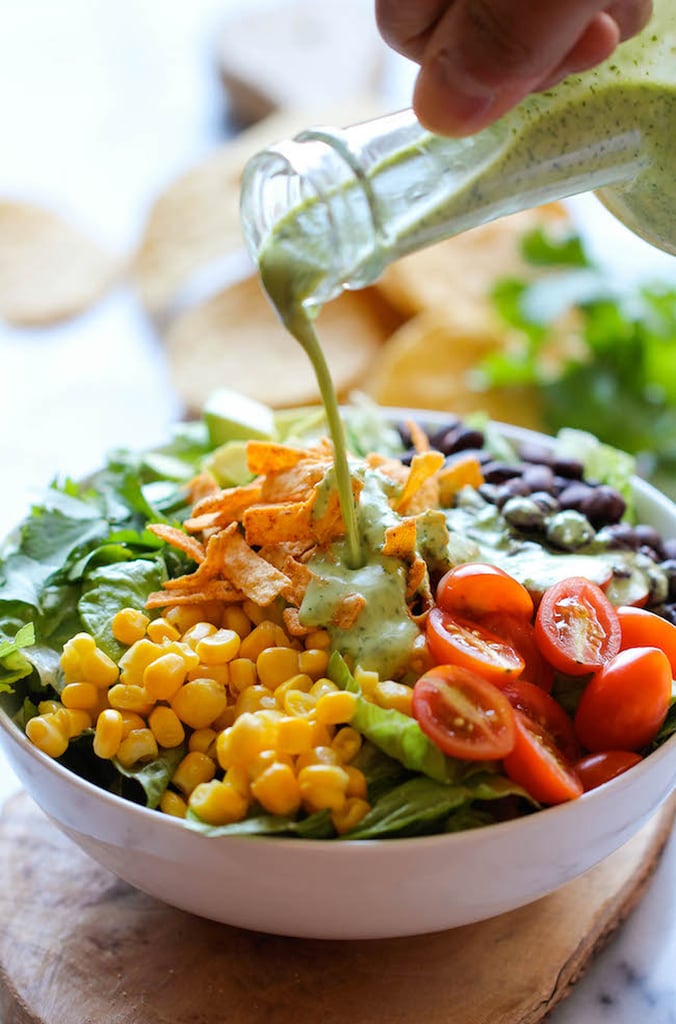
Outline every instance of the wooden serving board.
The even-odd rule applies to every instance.
[[[58,831],[24,793],[7,803],[0,824],[0,852],[3,883],[0,899],[0,1018],[3,1024],[293,1024],[373,1024],[536,1024],[564,997],[598,950],[639,901],[670,833],[676,812],[673,800],[621,850],[568,886],[532,905],[482,923],[428,936],[380,941],[309,941],[252,933],[199,919],[164,905],[124,884],[90,859]]]

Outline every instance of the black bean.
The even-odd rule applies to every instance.
[[[502,508],[502,514],[511,525],[524,530],[540,530],[544,528],[546,520],[546,513],[531,497],[523,496],[515,496],[508,499]]]
[[[554,513],[560,510],[560,505],[558,501],[551,493],[543,491],[533,491],[530,496],[532,500],[536,502],[543,512],[550,513]]]
[[[513,497],[520,496],[525,496],[529,493],[521,478],[517,476],[510,479],[499,485],[499,490],[496,502],[499,508],[503,507],[506,501]]]
[[[560,476],[569,479],[581,480],[584,475],[584,468],[582,463],[572,458],[562,458],[553,459],[552,467],[555,473]]]
[[[484,436],[481,431],[466,427],[461,423],[447,432],[441,443],[435,446],[440,451],[445,454],[451,454],[457,451],[470,449],[481,448],[484,443]]]
[[[574,509],[566,509],[549,518],[546,527],[546,536],[548,541],[555,546],[565,550],[573,551],[591,542],[594,538],[594,528],[584,515]]]
[[[676,599],[676,559],[668,559],[661,563],[661,568],[665,573],[667,578],[669,591],[669,597]]]
[[[669,538],[667,539],[663,539],[662,545],[664,553],[666,559],[676,559],[676,538]]]
[[[536,491],[553,493],[554,485],[554,475],[551,468],[543,464],[535,465],[527,465],[522,473],[522,478],[531,491]]]
[[[443,443],[450,432],[461,426],[461,421],[456,417],[449,417],[441,426],[436,428],[429,436],[431,446],[437,450],[444,452]]]
[[[649,547],[657,554],[658,558],[665,558],[665,552],[662,540],[658,532],[654,527],[644,524],[637,524],[634,529],[640,545]]]
[[[608,546],[609,548],[631,550],[637,550],[639,542],[634,529],[629,523],[623,522],[620,522],[605,526],[597,533],[597,539]]]
[[[399,422],[396,427],[403,445],[407,448],[411,447],[412,443],[411,433],[407,423]]]
[[[501,483],[516,477],[521,477],[525,468],[523,465],[497,461],[492,461],[485,464],[482,471],[485,480],[492,483]]]
[[[521,444],[518,450],[520,458],[524,461],[530,463],[552,466],[554,458],[550,450],[545,446],[536,442],[529,441]]]
[[[583,504],[592,492],[592,488],[587,484],[581,481],[570,482],[566,480],[566,486],[559,492],[558,497],[559,502],[562,509],[573,509],[579,511]]]
[[[454,452],[446,456],[445,461],[445,465],[451,465],[469,456],[475,457],[480,464],[484,464],[492,460],[490,454],[484,449],[466,449]]]
[[[484,483],[478,487],[479,494],[489,503],[499,506],[501,495],[501,488],[498,484]],[[506,496],[503,501],[503,503],[507,500]]]
[[[590,489],[590,494],[580,503],[580,510],[595,527],[615,523],[620,521],[626,509],[626,502],[620,493],[616,489],[604,484]]]
[[[416,449],[410,446],[406,451],[399,455],[400,461],[405,465],[410,466],[413,458],[416,453]]]

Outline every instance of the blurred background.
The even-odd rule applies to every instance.
[[[239,174],[248,155],[312,122],[348,123],[409,104],[414,68],[385,49],[375,30],[371,0],[323,4],[305,0],[119,0],[114,5],[100,0],[0,0],[0,106],[3,141],[0,163],[0,531],[10,527],[54,474],[78,476],[97,464],[106,450],[121,445],[146,446],[165,440],[172,420],[197,411],[209,389],[224,383],[280,405],[317,399],[306,367],[272,318],[242,248],[237,217]],[[521,236],[541,223],[530,218],[459,251],[461,274],[448,249],[432,273],[438,286],[432,323],[418,282],[426,264],[395,274],[365,296],[350,296],[327,315],[325,339],[341,394],[356,382],[381,401],[487,409],[494,415],[548,428],[546,388],[523,377],[504,388],[495,365],[477,393],[477,365],[529,327],[502,321],[489,301],[495,283],[517,271],[528,278],[519,249]],[[581,233],[589,254],[621,295],[649,279],[668,295],[676,285],[676,261],[653,251],[616,224],[592,197],[584,196],[566,206],[565,223]],[[662,434],[671,429],[671,396],[652,379],[636,415],[641,422],[640,448],[650,451],[650,401],[665,419]],[[660,376],[668,378],[676,334],[676,303],[667,298],[659,306]],[[609,395],[626,420],[622,392],[604,378],[598,396],[592,387],[581,404],[601,408]],[[476,315],[458,317],[464,274],[475,281]],[[446,373],[447,390],[430,392],[424,364]],[[642,359],[644,325],[623,358],[630,367]],[[629,333],[635,323],[624,314],[619,332]],[[411,367],[423,369],[408,388]],[[565,334],[581,330],[574,320]]]

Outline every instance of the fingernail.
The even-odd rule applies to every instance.
[[[486,92],[475,94],[465,88],[465,82],[455,74],[448,57],[442,53],[437,55],[421,69],[415,89],[415,105],[426,125],[437,131],[455,135],[468,134],[485,120],[494,105],[496,98],[494,93]]]

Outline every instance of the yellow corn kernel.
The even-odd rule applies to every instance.
[[[40,715],[44,715],[57,712],[63,708],[63,704],[61,702],[54,700],[45,700],[38,703],[38,711]]]
[[[310,648],[299,652],[298,659],[298,671],[309,675],[313,680],[317,680],[323,677],[326,671],[328,665],[329,655],[328,650],[317,648]]]
[[[339,691],[337,685],[327,678],[323,677],[316,680],[311,688],[310,692],[317,700],[326,694]]]
[[[198,751],[190,751],[181,761],[176,768],[171,779],[172,784],[182,792],[187,798],[199,783],[209,782],[213,779],[216,771],[216,765],[212,758]]]
[[[365,697],[372,697],[379,680],[379,676],[377,672],[363,669],[359,666],[356,666],[352,675]]]
[[[121,712],[111,708],[103,711],[98,715],[93,743],[93,750],[97,757],[104,759],[111,759],[116,755],[124,738],[124,724]]]
[[[202,620],[202,611],[200,605],[175,605],[167,609],[164,616],[165,620],[182,634]]]
[[[245,817],[248,809],[248,801],[236,788],[223,781],[214,780],[201,783],[191,792],[189,799],[189,807],[202,821],[214,826],[230,824],[240,820]]]
[[[362,744],[362,735],[350,726],[339,729],[331,743],[331,747],[337,755],[339,761],[344,765],[352,761],[361,748]]]
[[[395,682],[391,680],[382,680],[376,686],[374,692],[374,698],[379,705],[384,708],[393,708],[407,715],[412,715],[412,700],[413,692],[412,688],[400,683]]]
[[[156,740],[151,730],[146,728],[136,730],[132,730],[122,742],[117,752],[117,758],[124,768],[130,768],[139,763],[154,760],[158,755],[158,748]]]
[[[239,693],[234,704],[236,718],[244,714],[266,709],[276,708],[277,704],[275,698],[266,687],[258,685],[248,687]]]
[[[162,705],[154,708],[148,719],[148,724],[159,746],[166,748],[173,748],[179,746],[185,738],[185,731],[179,718],[171,708]]]
[[[366,800],[367,796],[367,783],[365,775],[358,769],[350,765],[341,765],[348,776],[348,782],[346,790],[346,794],[347,798],[356,797]]]
[[[256,604],[247,598],[242,604],[242,610],[254,627],[266,620],[267,616],[266,609]]]
[[[229,664],[212,665],[201,662],[187,674],[187,680],[191,681],[198,678],[209,678],[215,680],[224,686],[229,686],[230,680],[230,669]]]
[[[234,764],[229,767],[225,773],[223,781],[232,786],[244,797],[248,800],[250,799],[250,783],[249,774],[245,766],[238,764]]]
[[[299,783],[291,766],[280,762],[274,762],[254,778],[251,784],[251,792],[256,801],[271,814],[286,816],[294,815],[301,806],[301,796]]]
[[[188,747],[189,751],[198,751],[216,759],[216,747],[217,731],[209,727],[193,731],[188,740]]]
[[[150,699],[170,701],[186,679],[186,666],[185,661],[180,654],[171,651],[161,655],[150,663],[143,672],[141,685]]]
[[[295,688],[289,688],[284,695],[282,705],[284,711],[287,715],[296,716],[309,716],[313,714],[316,704],[316,698],[309,693]]]
[[[296,768],[298,772],[311,765],[328,765],[335,766],[339,765],[339,760],[337,755],[329,745],[319,745],[313,747],[309,750],[301,753],[296,760]]]
[[[229,663],[230,689],[233,694],[238,694],[248,687],[255,685],[257,681],[256,668],[255,662],[250,659],[244,658],[236,658]]]
[[[225,707],[223,711],[211,724],[211,728],[217,733],[231,726],[234,722],[237,716],[235,705],[231,704]]]
[[[302,768],[298,774],[298,782],[303,804],[308,811],[312,812],[325,809],[338,810],[344,806],[346,799],[346,790],[348,782],[347,773],[340,766],[323,764],[314,764]]]
[[[166,641],[176,641],[180,640],[180,631],[163,617],[159,617],[148,624],[146,631],[147,637],[152,641],[160,644]]]
[[[212,679],[200,678],[186,683],[180,688],[171,701],[171,706],[182,722],[194,729],[204,728],[210,725],[224,710],[227,704],[227,694],[223,685]]]
[[[145,669],[153,661],[166,652],[160,645],[154,643],[146,638],[144,638],[135,642],[122,656],[119,661],[120,673],[120,684],[141,685]]]
[[[239,634],[233,630],[219,629],[199,641],[196,646],[196,652],[204,664],[215,666],[223,665],[237,657],[241,642]]]
[[[177,654],[183,659],[187,673],[193,671],[199,664],[199,657],[194,649],[187,644],[180,641],[167,641],[162,644],[161,649],[161,655],[168,653]]]
[[[82,632],[75,635],[64,644],[60,660],[61,667],[64,673],[65,682],[77,681],[84,678],[83,665],[83,659],[92,654],[96,648],[95,640],[90,634]]]
[[[356,694],[350,692],[337,690],[333,692],[327,692],[318,699],[315,710],[316,720],[320,723],[330,725],[349,723],[355,713],[357,702]]]
[[[324,723],[318,722],[311,718],[313,746],[330,746],[333,740],[336,731],[336,727],[332,725],[328,725]]]
[[[111,707],[121,711],[131,711],[145,717],[153,707],[153,700],[141,685],[118,683],[108,690],[108,699]]]
[[[339,834],[343,834],[348,833],[357,826],[371,809],[367,800],[355,796],[347,798],[343,806],[332,810],[331,817],[334,827]]]
[[[287,647],[271,647],[261,651],[256,660],[256,669],[259,681],[272,690],[298,674],[299,668],[299,656],[297,651]]]
[[[252,626],[251,621],[242,608],[237,605],[227,605],[223,613],[222,624],[223,628],[232,630],[238,634],[241,640],[251,632]]]
[[[272,765],[277,764],[285,764],[293,770],[294,766],[292,757],[290,755],[282,754],[277,750],[273,749],[268,749],[260,752],[248,766],[248,773],[251,780],[255,779],[259,775]]]
[[[81,682],[67,683],[61,694],[62,703],[65,707],[84,710],[92,710],[97,707],[99,700],[99,690],[95,687],[93,683]]]
[[[426,640],[425,634],[421,633],[413,640],[412,649],[409,661],[409,667],[412,673],[417,677],[426,673],[433,666],[433,659]]]
[[[262,651],[268,648],[281,646],[289,647],[289,639],[281,628],[275,623],[267,619],[262,619],[241,643],[238,656],[248,658],[255,662]]]
[[[67,750],[69,739],[67,734],[51,713],[39,715],[28,720],[25,727],[25,731],[28,738],[39,750],[53,758],[58,758]]]
[[[89,712],[82,709],[64,708],[54,713],[54,718],[69,739],[75,738],[87,729],[91,728],[92,724],[92,718]]]
[[[138,713],[130,711],[118,709],[122,719],[123,727],[123,738],[127,737],[131,731],[146,728],[146,722]]]
[[[119,668],[111,658],[103,651],[97,648],[91,656],[84,659],[83,668],[83,681],[89,682],[100,688],[106,688],[115,683],[119,675]]]
[[[165,790],[160,800],[159,807],[161,811],[168,815],[180,818],[185,818],[187,813],[188,807],[187,803],[180,795],[169,790]]]
[[[277,746],[278,752],[293,755],[297,755],[307,752],[312,748],[312,725],[307,719],[298,717],[284,716],[278,722]]]
[[[279,706],[283,707],[285,697],[288,692],[294,690],[309,693],[312,687],[313,682],[310,676],[303,673],[299,673],[278,686],[275,690],[274,696]]]
[[[207,637],[215,633],[218,628],[209,622],[203,621],[199,621],[183,633],[181,638],[182,642],[189,645],[192,649],[196,650],[198,643]]]
[[[262,751],[276,749],[278,724],[253,713],[245,713],[238,717],[232,726],[219,734],[217,742],[217,755],[219,763],[224,770],[237,763],[248,766]]]
[[[218,628],[221,622],[223,615],[225,606],[223,601],[213,599],[204,602],[200,605],[202,621],[206,621],[214,625]]]
[[[145,636],[150,620],[148,616],[138,609],[128,607],[122,609],[115,614],[112,620],[111,627],[112,633],[116,640],[129,647],[135,642]]]
[[[331,645],[331,639],[329,633],[325,630],[314,630],[305,636],[304,640],[305,646],[307,650],[318,649],[327,651]]]

